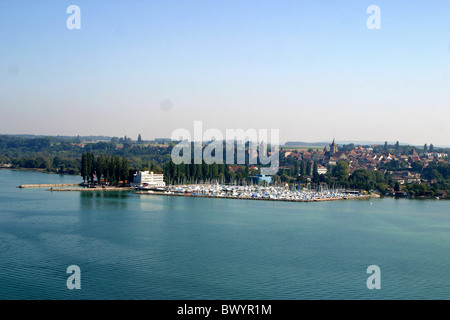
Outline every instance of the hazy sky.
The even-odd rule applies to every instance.
[[[143,138],[169,137],[176,128],[193,129],[194,120],[202,120],[204,129],[279,129],[281,141],[294,140],[306,141],[353,140],[400,141],[417,144],[450,145],[450,1],[302,0],[235,0],[65,1],[22,1],[2,0],[0,7],[0,133],[21,133],[59,135],[93,135],[128,136],[136,139],[140,132]],[[73,3],[81,8],[81,30],[68,30],[66,8]],[[381,30],[367,29],[367,8],[374,4],[381,8]]]

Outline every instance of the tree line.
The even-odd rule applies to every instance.
[[[81,158],[84,153],[93,153],[96,157],[100,154],[107,155],[113,157],[117,155],[128,158],[130,167],[138,169],[142,169],[146,167],[148,163],[154,163],[160,165],[167,162],[170,157],[171,147],[155,144],[141,145],[133,145],[125,143],[125,139],[114,138],[110,141],[88,142],[82,142],[80,138],[76,137],[26,137],[6,135],[0,135],[0,165],[7,164],[11,164],[13,168],[21,168],[38,169],[44,171],[76,175],[80,175],[81,165]],[[123,145],[120,144],[122,139]]]
[[[202,164],[188,164],[182,163],[177,165],[170,159],[163,167],[163,173],[167,184],[201,183],[213,182],[226,183],[243,183],[248,180],[250,173],[249,165],[234,165],[235,170],[231,170],[229,166],[224,163],[220,164],[215,163],[209,164],[202,160]]]
[[[111,185],[117,185],[120,183],[125,183],[129,177],[129,162],[127,158],[123,158],[119,156],[114,156],[99,154],[96,159],[92,152],[82,154],[80,174],[83,178],[84,182],[94,183],[96,181],[99,183],[103,183]]]

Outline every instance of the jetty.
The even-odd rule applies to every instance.
[[[77,183],[68,183],[64,184],[26,184],[18,186],[18,188],[44,188],[61,187],[67,187],[78,186],[81,184]]]
[[[47,190],[50,191],[80,191],[85,192],[83,191],[94,192],[98,192],[117,191],[132,191],[136,189],[133,187],[82,187],[75,188],[59,187],[53,187]]]

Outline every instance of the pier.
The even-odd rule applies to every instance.
[[[132,191],[136,189],[133,187],[104,187],[106,188],[100,187],[94,187],[96,188],[88,187],[70,188],[60,187],[53,187],[47,190],[50,191],[82,191],[82,192],[86,191],[93,192],[91,191],[97,192],[118,191]]]
[[[18,186],[18,188],[44,188],[61,187],[65,187],[78,186],[81,184],[77,183],[70,183],[66,184],[27,184]]]

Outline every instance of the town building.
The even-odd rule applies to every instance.
[[[338,146],[335,142],[335,140],[334,138],[332,144],[330,144],[330,155],[333,155],[338,152]]]
[[[321,174],[326,174],[328,171],[326,167],[319,164],[317,167],[317,170],[318,174],[323,175]]]

